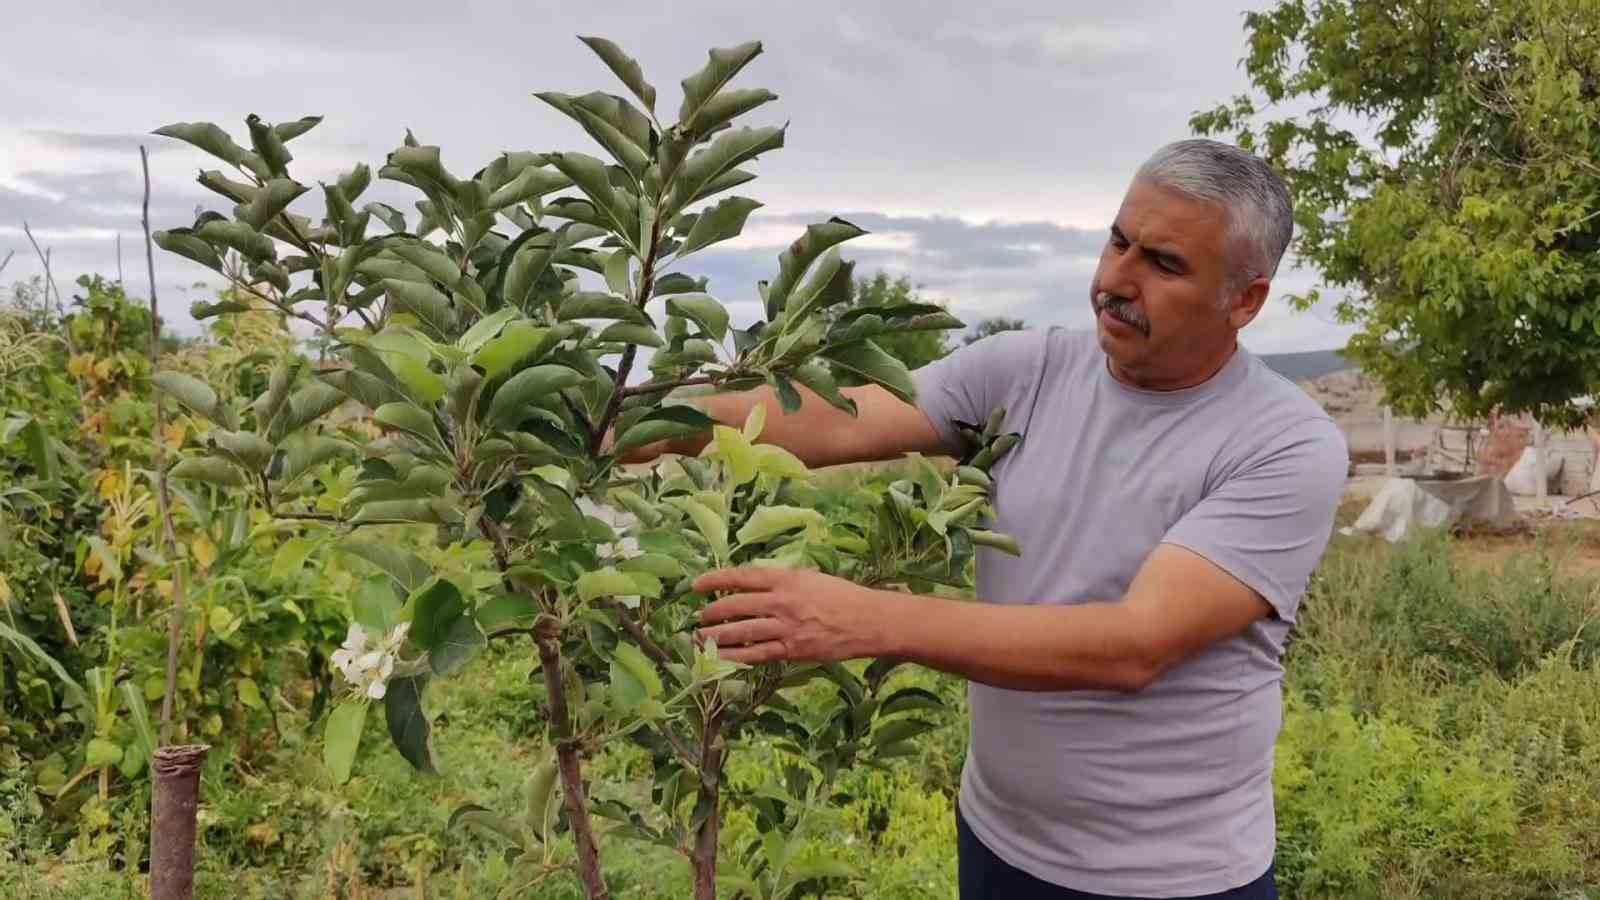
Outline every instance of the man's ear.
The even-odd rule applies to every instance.
[[[1242,290],[1233,297],[1228,309],[1230,325],[1236,330],[1240,330],[1251,322],[1263,307],[1270,293],[1270,278],[1258,277],[1249,282]]]

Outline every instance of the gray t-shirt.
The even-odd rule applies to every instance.
[[[999,858],[1045,881],[1092,893],[1165,897],[1205,894],[1234,888],[1265,873],[1276,849],[1272,789],[1273,746],[1281,723],[1281,658],[1304,588],[1329,539],[1349,461],[1342,433],[1306,394],[1240,347],[1221,371],[1201,386],[1170,393],[1135,389],[1113,378],[1094,334],[1051,329],[993,335],[915,372],[920,406],[954,449],[953,419],[982,424],[995,406],[1007,408],[1005,430],[1023,433],[1023,442],[996,466],[995,527],[1020,541],[1021,559],[983,548],[977,560],[977,597],[984,602],[1062,604],[1120,600],[1146,556],[1162,541],[1180,545],[1211,560],[1266,598],[1276,614],[1182,662],[1137,694],[1108,691],[1024,692],[970,684],[971,732],[959,803],[973,831]]]

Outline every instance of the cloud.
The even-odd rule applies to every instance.
[[[61,260],[85,272],[115,269],[113,234],[138,246],[139,143],[152,150],[152,220],[157,229],[191,222],[196,202],[225,211],[231,206],[194,185],[195,170],[219,166],[196,149],[148,133],[173,121],[215,121],[245,144],[244,116],[255,112],[271,122],[322,114],[324,123],[291,144],[294,176],[314,189],[295,209],[321,215],[314,185],[363,161],[376,169],[410,127],[422,142],[440,144],[449,169],[466,175],[506,150],[597,149],[575,125],[531,96],[533,90],[622,91],[610,73],[575,37],[602,34],[635,56],[659,92],[656,114],[669,122],[678,110],[679,81],[705,63],[707,49],[760,39],[766,50],[738,77],[738,87],[769,87],[780,99],[750,116],[752,124],[789,124],[784,148],[752,166],[761,179],[742,191],[766,204],[746,242],[704,252],[704,264],[739,297],[753,300],[755,279],[771,275],[787,229],[834,214],[857,217],[875,233],[852,251],[864,270],[903,272],[967,314],[1023,315],[1038,321],[1079,321],[1096,241],[1137,165],[1162,143],[1188,135],[1187,117],[1242,90],[1243,5],[1152,0],[1132,19],[1125,8],[1024,0],[866,4],[834,0],[761,7],[728,0],[584,5],[489,0],[455,5],[399,0],[371,3],[286,2],[280,15],[261,17],[250,7],[181,0],[138,7],[84,0],[56,0],[50,14],[8,21],[8,52],[0,61],[0,119],[13,126],[0,134],[0,252],[27,249],[16,230],[23,218],[59,237]],[[157,258],[160,284],[188,284],[205,272],[167,253]],[[377,181],[368,197],[412,210],[413,192]],[[1264,323],[1275,334],[1300,335],[1287,321]],[[21,251],[6,276],[27,277]]]

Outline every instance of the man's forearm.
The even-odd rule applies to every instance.
[[[937,597],[881,592],[884,610],[881,652],[873,654],[901,658],[995,687],[1027,691],[1056,691],[1094,689],[1136,691],[1146,686],[1160,669],[1135,614],[1121,603],[1090,603],[1066,606],[1014,605],[960,601]]]
[[[759,403],[766,407],[765,427],[758,441],[783,447],[811,468],[892,458],[898,454],[900,448],[889,445],[878,447],[869,439],[880,422],[863,420],[833,406],[809,389],[795,385],[803,403],[797,412],[785,414],[773,388],[765,386],[746,391],[717,393],[692,397],[688,400],[718,423],[737,428],[742,425],[753,408]],[[709,432],[673,440],[663,451],[691,456],[699,453],[711,439]],[[860,403],[869,399],[846,387],[845,393]]]

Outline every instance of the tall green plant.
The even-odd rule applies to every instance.
[[[698,572],[731,565],[809,566],[876,584],[961,584],[976,543],[1015,547],[977,526],[989,509],[989,468],[1018,437],[998,434],[999,418],[963,430],[972,440],[966,466],[947,477],[925,462],[886,493],[870,535],[803,505],[807,469],[787,451],[759,443],[761,413],[738,429],[717,425],[673,392],[689,385],[736,391],[771,384],[788,413],[809,397],[854,412],[829,371],[841,368],[909,400],[915,392],[907,370],[876,341],[910,331],[961,328],[951,315],[914,306],[862,309],[826,320],[825,311],[848,298],[852,268],[837,247],[864,232],[841,218],[813,225],[780,255],[776,275],[758,285],[765,318],[739,329],[704,280],[678,269],[698,250],[738,236],[758,201],[727,193],[755,178],[744,166],[783,145],[785,127],[733,127],[734,120],[777,99],[770,91],[730,86],[762,48],[755,42],[711,51],[706,66],[685,79],[677,123],[664,126],[639,65],[608,40],[583,38],[632,95],[539,93],[538,98],[579,124],[610,160],[575,152],[508,152],[467,178],[446,170],[439,149],[407,136],[376,174],[420,191],[415,218],[382,203],[357,204],[373,178],[365,164],[320,187],[325,211],[320,223],[289,210],[310,189],[290,176],[291,145],[320,119],[273,124],[247,117],[248,149],[212,123],[178,123],[158,130],[220,158],[232,169],[202,171],[199,182],[235,204],[155,236],[158,245],[228,276],[237,299],[194,308],[197,318],[268,307],[315,327],[338,363],[314,372],[286,357],[249,407],[235,408],[201,380],[162,372],[157,384],[212,425],[207,452],[180,460],[172,475],[250,494],[271,514],[328,527],[344,549],[380,572],[354,589],[350,637],[333,661],[358,688],[329,716],[326,757],[336,776],[349,774],[370,703],[379,701],[396,748],[421,772],[438,770],[424,700],[428,683],[456,672],[493,638],[530,638],[540,659],[549,751],[530,775],[520,815],[469,806],[454,816],[510,842],[523,877],[542,877],[562,867],[551,850],[562,824],[574,844],[576,873],[590,898],[606,897],[594,816],[614,820],[610,835],[672,846],[692,861],[697,897],[713,897],[719,880],[752,897],[787,897],[838,874],[789,866],[789,838],[843,767],[898,753],[929,724],[909,715],[937,701],[922,691],[883,692],[888,662],[859,675],[842,666],[739,666],[687,637],[704,599],[689,587]],[[781,780],[734,800],[751,808],[763,837],[760,850],[718,870],[718,838],[728,756],[750,739],[773,741],[796,760]],[[443,577],[393,537],[364,538],[368,527],[431,525],[441,546],[487,545],[496,570],[488,589],[472,578]],[[654,768],[648,798],[585,778],[584,758],[608,742],[627,739],[648,750]],[[619,466],[618,455],[647,443],[713,430],[703,455],[642,472]],[[838,692],[822,716],[800,712],[780,692],[818,678],[832,679]],[[306,473],[341,460],[357,464],[352,487],[335,495],[305,486]],[[382,433],[368,442],[327,418],[353,400]]]

